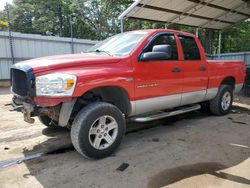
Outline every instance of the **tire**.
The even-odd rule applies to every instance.
[[[47,116],[39,116],[38,118],[41,123],[46,126],[50,128],[55,128],[60,127],[56,124],[58,123],[52,120],[52,119]]]
[[[200,111],[203,113],[210,113],[211,112],[210,107],[210,103],[208,102],[204,102],[200,104],[201,106]]]
[[[115,106],[111,104],[102,102],[96,102],[88,105],[81,110],[77,115],[73,122],[71,129],[71,140],[75,148],[79,153],[85,157],[98,159],[99,158],[103,158],[110,155],[117,149],[121,142],[124,136],[126,127],[125,122],[123,115],[119,109]]]
[[[217,94],[215,98],[210,101],[210,109],[213,114],[218,115],[224,115],[228,114],[232,105],[233,99],[233,88],[231,86],[227,85],[221,85]],[[225,98],[224,97],[228,98],[228,100],[224,99]],[[223,99],[224,100],[224,104],[223,101]]]

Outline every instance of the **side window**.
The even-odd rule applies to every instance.
[[[170,59],[167,60],[178,60],[178,52],[176,42],[174,35],[170,34],[163,34],[158,36],[148,45],[148,47],[144,50],[144,54],[146,52],[152,52],[153,46],[158,45],[170,45],[172,50],[172,55]]]
[[[198,60],[202,59],[200,57],[200,52],[196,43],[196,42],[193,37],[187,36],[178,36],[181,43],[184,55],[184,60]]]

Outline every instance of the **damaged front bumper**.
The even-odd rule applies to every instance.
[[[11,105],[12,107],[11,111],[15,111],[24,113],[23,114],[24,120],[25,122],[33,124],[35,121],[34,117],[37,116],[45,115],[49,117],[54,121],[57,122],[58,126],[65,127],[69,125],[69,121],[75,104],[77,99],[73,99],[72,101],[67,102],[63,102],[60,104],[56,106],[50,107],[40,107],[36,106],[32,100],[28,98],[24,98],[19,96],[14,95]]]
[[[68,126],[76,99],[69,97],[62,98],[44,97],[40,97],[36,96],[35,76],[32,68],[27,65],[21,64],[14,64],[11,69],[11,90],[14,95],[12,102],[12,111],[22,112],[24,117],[24,121],[31,123],[35,121],[33,117],[38,116],[47,116],[53,121],[57,123],[58,125],[63,127]]]
[[[35,120],[34,119],[34,118],[32,117],[37,116],[41,113],[41,109],[37,108],[32,102],[31,100],[20,97],[14,96],[12,100],[11,106],[12,106],[11,112],[12,111],[22,112],[23,113],[24,121],[29,123],[33,124]]]

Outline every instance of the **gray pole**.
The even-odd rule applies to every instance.
[[[121,32],[122,34],[124,30],[123,26],[124,28],[123,23],[123,19],[119,20],[121,21]]]
[[[221,52],[221,39],[222,33],[223,32],[219,31],[219,44],[218,53],[220,56]]]
[[[10,49],[11,55],[11,59],[13,65],[15,63],[14,58],[13,44],[12,37],[11,28],[10,17],[9,10],[9,6],[6,2],[6,6],[7,16],[8,26],[9,40]]]
[[[198,39],[199,35],[199,28],[196,28],[195,33],[196,31],[196,36]]]
[[[74,47],[73,34],[73,30],[72,19],[72,15],[70,15],[70,25],[71,39],[71,52],[73,55],[74,51]]]

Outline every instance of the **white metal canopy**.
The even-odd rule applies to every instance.
[[[123,20],[127,18],[143,20],[159,22],[169,24],[173,23],[201,28],[208,28],[218,30],[223,30],[235,24],[250,18],[250,0],[137,0],[119,16],[119,19]]]

